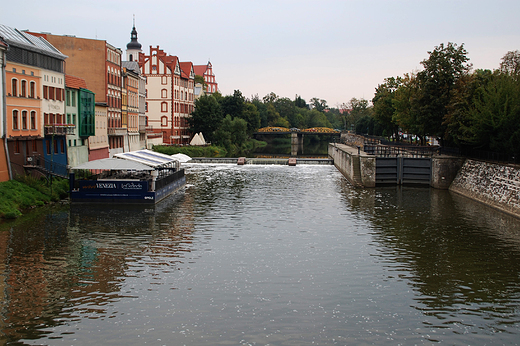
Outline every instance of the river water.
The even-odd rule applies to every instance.
[[[0,344],[13,345],[403,345],[442,343],[452,345],[516,344],[520,338],[520,224],[519,220],[449,192],[423,188],[398,188],[354,189],[333,166],[246,166],[193,164],[187,166],[188,187],[154,207],[78,207],[66,205],[45,210],[3,226],[0,236]]]

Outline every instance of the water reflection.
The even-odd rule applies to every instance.
[[[386,268],[388,279],[405,280],[413,288],[415,296],[413,306],[427,316],[433,316],[422,321],[425,325],[440,328],[450,328],[461,334],[480,329],[492,333],[501,332],[518,333],[518,324],[520,320],[520,288],[519,284],[520,270],[520,225],[517,219],[447,191],[418,188],[392,188],[369,190],[353,190],[342,184],[344,200],[348,207],[370,220],[373,239],[378,252],[374,254]]]
[[[9,229],[0,232],[0,344],[179,344],[200,345],[427,344],[437,341],[452,344],[515,343],[520,331],[520,228],[518,220],[446,191],[412,188],[353,189],[332,166],[272,166],[192,165],[187,170],[187,189],[154,207],[104,206],[64,206],[30,219],[11,224]]]
[[[0,233],[1,289],[1,331],[0,342],[10,344],[20,340],[36,340],[47,334],[55,327],[84,319],[102,319],[113,318],[116,312],[108,304],[127,298],[134,298],[138,295],[131,289],[122,291],[122,284],[130,277],[138,277],[144,266],[172,269],[183,261],[183,254],[190,251],[192,242],[191,201],[182,191],[157,206],[71,206],[45,215],[36,226],[33,222],[23,223]],[[162,279],[159,275],[148,284],[148,289]]]

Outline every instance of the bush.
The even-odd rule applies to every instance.
[[[191,157],[226,157],[227,152],[224,148],[216,146],[182,146],[184,147],[177,146],[160,146],[154,146],[153,150],[164,154],[171,155],[175,154],[180,153],[187,155]]]

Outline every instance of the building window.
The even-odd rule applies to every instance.
[[[67,90],[66,93],[66,106],[70,106],[71,105],[70,100],[70,90]]]
[[[31,82],[30,85],[29,97],[31,98],[35,98],[35,82]]]
[[[44,99],[48,99],[48,86],[43,86],[43,97]]]
[[[18,154],[21,152],[20,147],[20,141],[17,139],[15,142],[15,153]]]
[[[18,110],[13,110],[12,117],[13,124],[12,125],[13,130],[17,130],[19,129],[18,116]]]
[[[32,142],[32,150],[33,152],[37,152],[38,151],[37,148],[37,142],[38,141],[34,140]]]
[[[161,84],[165,85],[166,83],[167,85],[167,78],[166,76],[162,76],[161,79]]]
[[[161,119],[161,126],[167,126],[167,117],[165,116],[164,115]]]
[[[27,95],[27,82],[26,80],[22,80],[21,83],[21,95],[22,97],[26,97]]]
[[[27,124],[27,111],[23,110],[25,111],[22,111],[22,128],[23,130],[27,130],[28,129]]]
[[[167,112],[168,110],[167,102],[162,102],[161,105],[161,112]]]
[[[161,92],[161,97],[163,98],[167,98],[167,89],[162,89]]]
[[[31,111],[30,121],[31,129],[34,130],[36,129],[36,113],[35,111]]]
[[[18,80],[14,78],[13,77],[12,82],[11,91],[13,96],[18,96]]]

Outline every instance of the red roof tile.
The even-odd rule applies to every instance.
[[[194,68],[194,72],[196,75],[203,76],[206,71],[208,66],[206,65],[194,65],[193,68]]]
[[[68,75],[65,75],[65,81],[66,87],[74,89],[78,89],[82,88],[87,89],[86,81],[85,80],[81,78]]]
[[[189,79],[191,71],[193,66],[192,62],[181,62],[179,63],[181,70],[181,76],[184,78]]]

